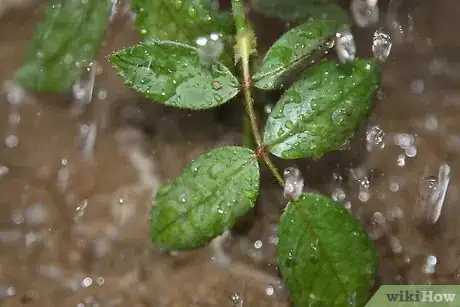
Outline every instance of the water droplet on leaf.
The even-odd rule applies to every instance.
[[[215,90],[219,90],[223,87],[222,84],[217,81],[213,81],[212,84],[212,88]]]

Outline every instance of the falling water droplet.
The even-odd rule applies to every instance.
[[[269,104],[268,104],[264,106],[264,113],[268,115],[271,114],[271,113],[273,109],[273,105]]]
[[[95,78],[96,76],[97,64],[96,62],[92,62],[89,67],[89,74],[86,76],[84,76],[77,81],[72,88],[74,97],[77,104],[89,104],[91,101],[93,93]]]
[[[427,176],[422,178],[419,182],[419,196],[422,201],[426,207],[426,219],[430,222],[434,224],[439,219],[449,184],[450,180],[450,166],[444,162],[440,167],[438,172],[438,176]]]
[[[422,79],[415,79],[410,82],[410,88],[412,93],[417,94],[422,94],[424,91],[424,80]]]
[[[392,250],[395,254],[398,254],[402,252],[402,248],[403,249],[399,239],[398,238],[393,236],[394,237],[390,237],[389,242],[389,244]]]
[[[338,201],[341,202],[345,200],[346,196],[346,195],[345,191],[341,188],[335,188],[333,192],[332,193],[331,197],[334,201]]]
[[[397,158],[397,165],[401,167],[403,167],[405,164],[405,160],[406,156],[403,154],[399,154]]]
[[[293,167],[289,167],[284,170],[284,178],[285,182],[284,189],[284,194],[286,198],[294,200],[298,200],[303,190],[304,185],[304,181],[299,170],[297,168]]]
[[[16,135],[10,134],[6,136],[5,140],[5,144],[7,147],[8,148],[13,148],[18,146],[19,141]]]
[[[336,34],[336,40],[335,47],[337,55],[340,61],[344,63],[351,61],[355,58],[356,52],[356,48],[354,38],[351,32],[348,28],[346,28]]]
[[[264,243],[260,240],[258,240],[254,242],[254,248],[258,249],[262,248],[263,244]]]
[[[273,286],[269,286],[265,288],[265,294],[268,296],[273,296],[273,295],[275,291],[275,290]]]
[[[7,101],[12,105],[20,105],[25,100],[26,94],[25,90],[19,85],[12,81],[6,81],[3,86],[4,90],[6,93],[7,97]]]
[[[422,269],[423,273],[431,275],[429,274],[431,274],[435,273],[436,269],[437,260],[436,256],[432,255],[428,255]]]
[[[374,1],[358,0],[352,0],[350,6],[351,13],[354,21],[360,27],[365,27],[369,26],[378,22],[379,18],[379,10],[377,5],[370,5]]]
[[[109,22],[111,22],[113,21],[115,17],[118,12],[119,2],[119,0],[112,0],[112,5],[110,14],[109,18]]]
[[[433,132],[437,130],[438,126],[438,121],[435,115],[430,115],[432,114],[428,115],[427,116],[425,119],[425,127],[428,131],[432,131]]]
[[[372,238],[372,239],[376,240],[382,237],[385,233],[387,229],[387,225],[386,220],[382,213],[378,212],[375,212],[372,217],[371,220],[372,226],[372,230],[370,234]]]
[[[224,44],[222,40],[222,35],[217,33],[213,33],[208,36],[201,36],[196,39],[195,42],[198,48],[198,51],[202,60],[207,61],[218,59],[222,53],[224,49]]]
[[[94,151],[95,143],[96,143],[97,131],[97,127],[96,123],[92,122],[93,123],[85,124],[81,125],[79,129],[79,137],[77,145],[78,150],[82,153],[84,157],[91,157]]]
[[[384,62],[388,57],[390,53],[392,47],[392,43],[390,34],[385,30],[385,29],[381,28],[374,32],[372,46],[372,50],[375,58],[381,62]]]
[[[349,298],[348,297],[347,303],[348,301],[348,306],[351,307],[356,307],[356,293],[355,290]]]
[[[384,138],[385,134],[383,130],[380,126],[376,125],[377,126],[373,126],[366,131],[367,150],[370,151],[375,148],[381,149],[384,148]]]
[[[234,307],[242,307],[243,305],[243,300],[239,293],[236,292],[232,294],[230,298],[232,302]]]
[[[403,133],[396,133],[394,136],[394,143],[402,149],[407,149],[412,146],[415,142],[415,140],[414,136],[409,134]]]

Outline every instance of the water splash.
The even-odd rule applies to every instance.
[[[350,6],[351,14],[356,24],[360,27],[366,27],[375,24],[379,21],[379,10],[377,5],[377,1],[373,0],[352,0]]]
[[[381,62],[385,62],[389,55],[391,51],[392,46],[392,42],[390,34],[385,30],[385,29],[381,28],[375,31],[373,36],[372,49],[375,58]]]
[[[284,178],[285,182],[284,189],[284,194],[286,198],[294,200],[298,200],[303,191],[304,183],[303,177],[301,175],[300,170],[294,167],[289,167],[284,170]]]
[[[345,28],[336,34],[336,38],[335,49],[338,57],[341,62],[344,63],[354,60],[356,53],[356,48],[354,38],[349,28]]]

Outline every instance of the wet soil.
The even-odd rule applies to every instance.
[[[124,86],[104,57],[112,51],[136,42],[138,38],[129,22],[129,16],[121,10],[97,59],[100,69],[96,81],[93,102],[86,109],[76,109],[71,95],[39,95],[30,93],[17,105],[11,103],[16,97],[7,82],[21,63],[44,5],[39,1],[25,8],[11,10],[0,16],[0,81],[6,86],[0,97],[0,257],[0,303],[4,306],[289,306],[286,290],[282,288],[276,267],[276,225],[285,203],[281,191],[267,171],[263,170],[262,190],[255,210],[239,222],[234,231],[205,248],[191,252],[169,255],[162,254],[150,245],[148,237],[148,215],[152,197],[160,184],[178,175],[183,167],[200,154],[212,148],[226,144],[241,144],[241,106],[231,105],[211,111],[191,112],[172,109],[146,101]],[[405,22],[409,12],[414,26],[406,27],[403,39],[395,40],[390,58],[382,67],[382,90],[371,119],[343,151],[329,154],[317,161],[276,161],[280,166],[295,165],[303,172],[307,187],[344,201],[348,209],[368,230],[379,250],[380,264],[378,283],[393,284],[433,283],[438,284],[456,284],[460,282],[460,241],[459,172],[456,167],[460,150],[460,122],[455,114],[460,110],[460,61],[458,57],[459,43],[455,38],[460,8],[455,1],[407,3],[397,18]],[[452,176],[440,218],[433,226],[423,220],[426,209],[420,199],[421,178],[436,174],[442,162],[452,167]],[[268,33],[267,24],[274,25],[274,20],[255,15],[255,26],[263,49],[285,30],[281,22]],[[94,152],[83,153],[80,138],[81,125],[99,124]],[[385,133],[384,146],[368,147],[364,132],[377,124]],[[359,52],[370,54],[370,41],[374,29],[356,29]],[[403,133],[415,139],[410,151],[402,149],[398,140]],[[436,266],[426,267],[429,256],[436,256]]]

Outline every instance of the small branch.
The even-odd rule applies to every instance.
[[[258,127],[256,114],[253,107],[254,102],[252,96],[251,90],[252,86],[252,81],[249,62],[250,55],[255,52],[256,39],[253,31],[246,19],[242,0],[232,0],[232,10],[236,27],[236,44],[235,49],[236,57],[236,61],[241,60],[241,64],[243,73],[243,88],[245,109],[248,116],[251,128],[257,147],[257,152],[259,152],[267,166],[281,186],[284,186],[284,181],[275,165],[274,165],[264,147],[262,140],[261,134]]]

